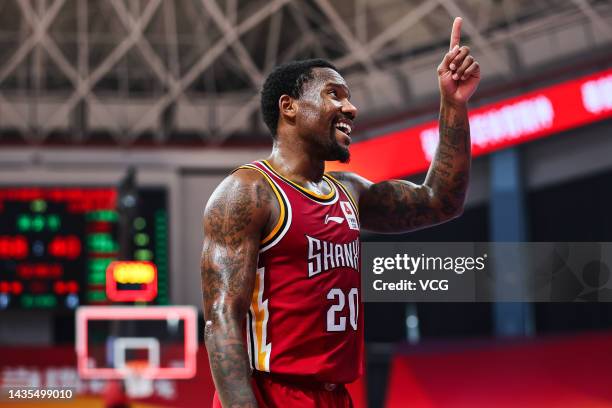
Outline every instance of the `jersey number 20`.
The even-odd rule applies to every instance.
[[[337,332],[346,331],[346,316],[341,316],[337,317],[336,314],[340,314],[345,309],[346,299],[348,296],[349,316],[350,324],[353,330],[357,330],[358,316],[359,312],[358,289],[356,288],[351,288],[346,297],[342,289],[336,288],[332,288],[327,295],[327,300],[336,300],[337,303],[331,306],[327,313],[327,332]]]

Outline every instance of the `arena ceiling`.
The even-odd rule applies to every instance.
[[[464,16],[464,37],[490,77],[507,81],[534,66],[609,46],[612,39],[612,3],[604,0],[321,0],[98,0],[0,0],[0,143],[37,144],[196,144],[215,147],[232,140],[255,144],[265,143],[268,139],[258,112],[258,92],[264,77],[274,64],[298,58],[323,57],[335,63],[349,80],[356,102],[369,110],[362,119],[365,124],[403,111],[435,95],[435,68],[447,45],[453,15]],[[556,35],[556,40],[540,41],[543,35]],[[571,37],[569,52],[563,39]]]

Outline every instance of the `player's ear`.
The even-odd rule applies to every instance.
[[[280,115],[286,119],[286,120],[293,121],[297,113],[297,104],[295,99],[288,95],[284,94],[279,99],[279,109]]]

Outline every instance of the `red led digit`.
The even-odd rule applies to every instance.
[[[50,254],[57,257],[64,257],[70,259],[75,259],[80,255],[81,251],[81,243],[77,236],[70,235],[70,236],[59,237],[55,237],[49,244],[48,249]]]
[[[0,258],[9,259],[22,259],[28,256],[28,246],[27,241],[24,236],[0,236]]]
[[[59,281],[54,284],[54,290],[57,294],[61,294],[65,293],[66,289],[64,282],[60,281]]]

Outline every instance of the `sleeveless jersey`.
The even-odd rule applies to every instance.
[[[350,194],[340,183],[327,174],[322,178],[332,191],[325,195],[316,194],[283,177],[266,160],[240,166],[260,172],[270,185],[280,207],[279,219],[272,231],[261,242],[252,301],[246,324],[246,335],[250,361],[253,369],[277,374],[302,376],[321,382],[350,383],[362,375],[364,350],[363,335],[363,319],[360,298],[360,250],[358,208]]]

